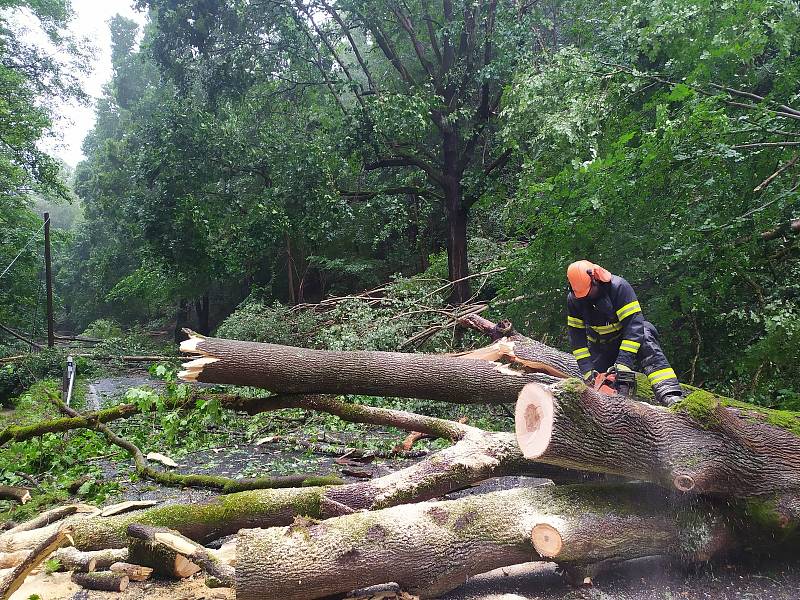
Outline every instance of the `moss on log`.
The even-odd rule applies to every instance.
[[[204,543],[247,528],[286,525],[298,514],[320,520],[365,509],[371,510],[431,499],[492,477],[529,473],[539,474],[542,466],[524,460],[512,433],[488,433],[466,425],[454,424],[462,429],[462,438],[456,444],[404,469],[375,479],[338,486],[313,487],[247,491],[222,496],[200,503],[167,505],[105,518],[77,519],[73,522],[75,545],[82,550],[126,546],[126,528],[132,523],[172,528],[196,542]]]
[[[535,560],[553,560],[565,565],[590,564],[609,559],[620,560],[660,554],[674,555],[685,560],[704,560],[734,544],[728,525],[705,505],[673,503],[664,491],[639,485],[620,486],[578,486],[523,488],[468,497],[458,500],[407,505],[377,511],[361,512],[320,522],[300,520],[286,527],[242,531],[237,545],[236,586],[238,599],[282,598],[287,600],[319,598],[392,581],[411,593],[433,598],[464,583],[469,576],[499,567]],[[545,526],[550,533],[549,545],[542,542],[541,530]]]
[[[75,429],[84,428],[91,429],[95,427],[97,423],[103,423],[131,416],[139,412],[138,408],[134,405],[125,404],[80,416],[56,419],[25,426],[9,426],[0,433],[0,445],[13,442],[23,441],[49,433],[58,433]]]
[[[744,499],[775,499],[774,510],[787,524],[799,518],[796,498],[800,489],[800,440],[794,430],[795,417],[716,397],[701,390],[695,391],[671,410],[639,402],[598,394],[574,378],[550,387],[530,385],[521,392],[516,411],[516,437],[526,457],[544,463],[650,481],[681,491]]]

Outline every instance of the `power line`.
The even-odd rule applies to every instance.
[[[0,275],[0,279],[6,274],[13,265],[20,257],[28,247],[38,234],[45,226],[50,220],[49,218],[45,220],[38,230],[31,236],[23,248],[5,269]]]

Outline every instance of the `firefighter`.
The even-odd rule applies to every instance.
[[[571,347],[585,381],[593,387],[599,373],[614,374],[617,390],[624,394],[619,386],[620,382],[633,382],[633,369],[637,360],[652,386],[656,401],[669,407],[683,397],[681,387],[660,346],[656,328],[645,319],[633,288],[626,280],[587,260],[580,260],[568,265],[567,276],[571,288],[567,300],[567,323]]]

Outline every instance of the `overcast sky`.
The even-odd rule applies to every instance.
[[[94,46],[92,72],[84,79],[84,90],[95,99],[101,97],[103,85],[111,78],[111,44],[108,20],[118,13],[144,24],[146,18],[144,13],[138,13],[131,8],[132,0],[71,0],[75,15],[69,29],[79,37],[88,38]],[[56,139],[49,140],[43,144],[43,148],[73,167],[84,158],[80,148],[84,138],[94,125],[94,106],[71,105],[62,107],[55,122]]]

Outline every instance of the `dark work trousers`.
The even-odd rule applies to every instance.
[[[652,323],[644,321],[645,338],[638,351],[636,359],[642,370],[647,376],[652,386],[656,401],[665,405],[664,397],[671,395],[677,395],[681,393],[680,385],[676,376],[665,356],[659,342],[659,333]],[[616,363],[620,346],[623,336],[621,331],[616,338],[600,343],[589,342],[589,349],[595,370],[603,372]]]

